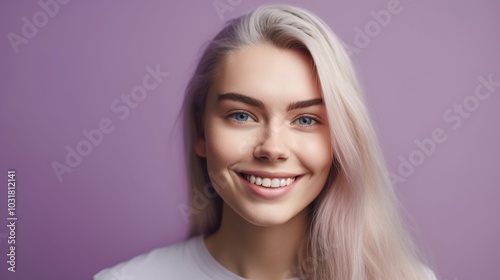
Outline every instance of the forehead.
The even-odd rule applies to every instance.
[[[245,48],[234,52],[227,55],[217,73],[211,90],[211,94],[219,92],[236,92],[258,98],[264,101],[273,99],[280,100],[293,100],[293,101],[317,98],[321,97],[320,89],[312,60],[308,55],[297,50],[287,49],[281,49],[269,44],[263,44]]]

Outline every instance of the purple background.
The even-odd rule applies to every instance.
[[[17,171],[17,273],[7,272],[6,175],[1,175],[0,228],[0,279],[88,279],[99,270],[150,250],[185,238],[188,228],[177,206],[187,202],[187,189],[183,173],[178,115],[186,82],[194,68],[202,45],[220,29],[224,21],[269,1],[218,1],[231,6],[219,16],[212,1],[74,1],[60,5],[59,11],[15,52],[7,36],[11,32],[22,35],[23,16],[33,23],[33,15],[42,10],[37,1],[2,1],[0,5],[0,88],[2,98],[0,104],[0,173],[5,174],[10,167]],[[358,69],[390,171],[396,175],[403,159],[419,153],[415,141],[430,137],[434,129],[441,128],[446,137],[403,182],[396,182],[396,188],[415,236],[422,248],[431,252],[431,260],[440,279],[453,280],[478,279],[487,280],[500,279],[500,224],[499,220],[500,168],[500,86],[465,117],[460,117],[461,126],[456,129],[442,117],[446,111],[468,99],[470,109],[479,75],[500,82],[500,2],[494,0],[462,1],[400,0],[399,14],[393,14],[387,26],[376,25],[371,11],[387,10],[388,0],[357,0],[353,1],[282,1],[309,9],[324,19],[349,47]],[[108,117],[115,127],[71,173],[65,173],[60,183],[50,165],[54,160],[64,164],[67,144],[73,148],[86,137],[80,131],[97,128],[100,121]],[[171,74],[122,120],[110,107],[114,100],[141,84],[148,65]],[[356,30],[366,27],[373,36],[363,45]]]

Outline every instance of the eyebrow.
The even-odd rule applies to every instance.
[[[230,92],[226,93],[219,93],[218,96],[217,100],[219,101],[230,100],[241,102],[262,109],[266,108],[265,107],[263,102],[257,99],[244,95],[236,93]]]
[[[244,103],[264,110],[265,107],[263,102],[257,99],[242,94],[231,92],[226,93],[219,93],[217,99],[218,101],[231,100]],[[323,98],[316,98],[308,100],[301,101],[297,101],[292,103],[287,107],[287,111],[304,108],[312,106],[319,105],[323,104]]]
[[[319,105],[323,104],[323,99],[321,98],[318,98],[314,99],[302,101],[299,101],[291,103],[286,110],[289,111],[296,109],[306,108],[312,106]]]

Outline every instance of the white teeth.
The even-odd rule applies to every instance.
[[[258,177],[256,177],[255,184],[258,185],[262,185],[262,178]]]
[[[292,184],[295,180],[295,178],[263,178],[253,175],[244,175],[245,179],[251,183],[256,185],[265,187],[270,188],[275,188],[287,186]]]
[[[280,186],[280,180],[275,178],[271,180],[271,187],[275,188]]]
[[[280,185],[281,187],[286,186],[286,182],[285,179],[281,179],[280,181]]]
[[[266,187],[270,187],[271,185],[271,179],[267,178],[263,178],[262,181],[262,186]]]

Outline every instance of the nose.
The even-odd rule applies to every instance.
[[[269,127],[264,128],[259,140],[257,144],[254,149],[254,157],[261,161],[274,162],[278,162],[287,160],[290,156],[290,151],[287,144],[287,140],[284,134],[284,129],[269,126]]]

